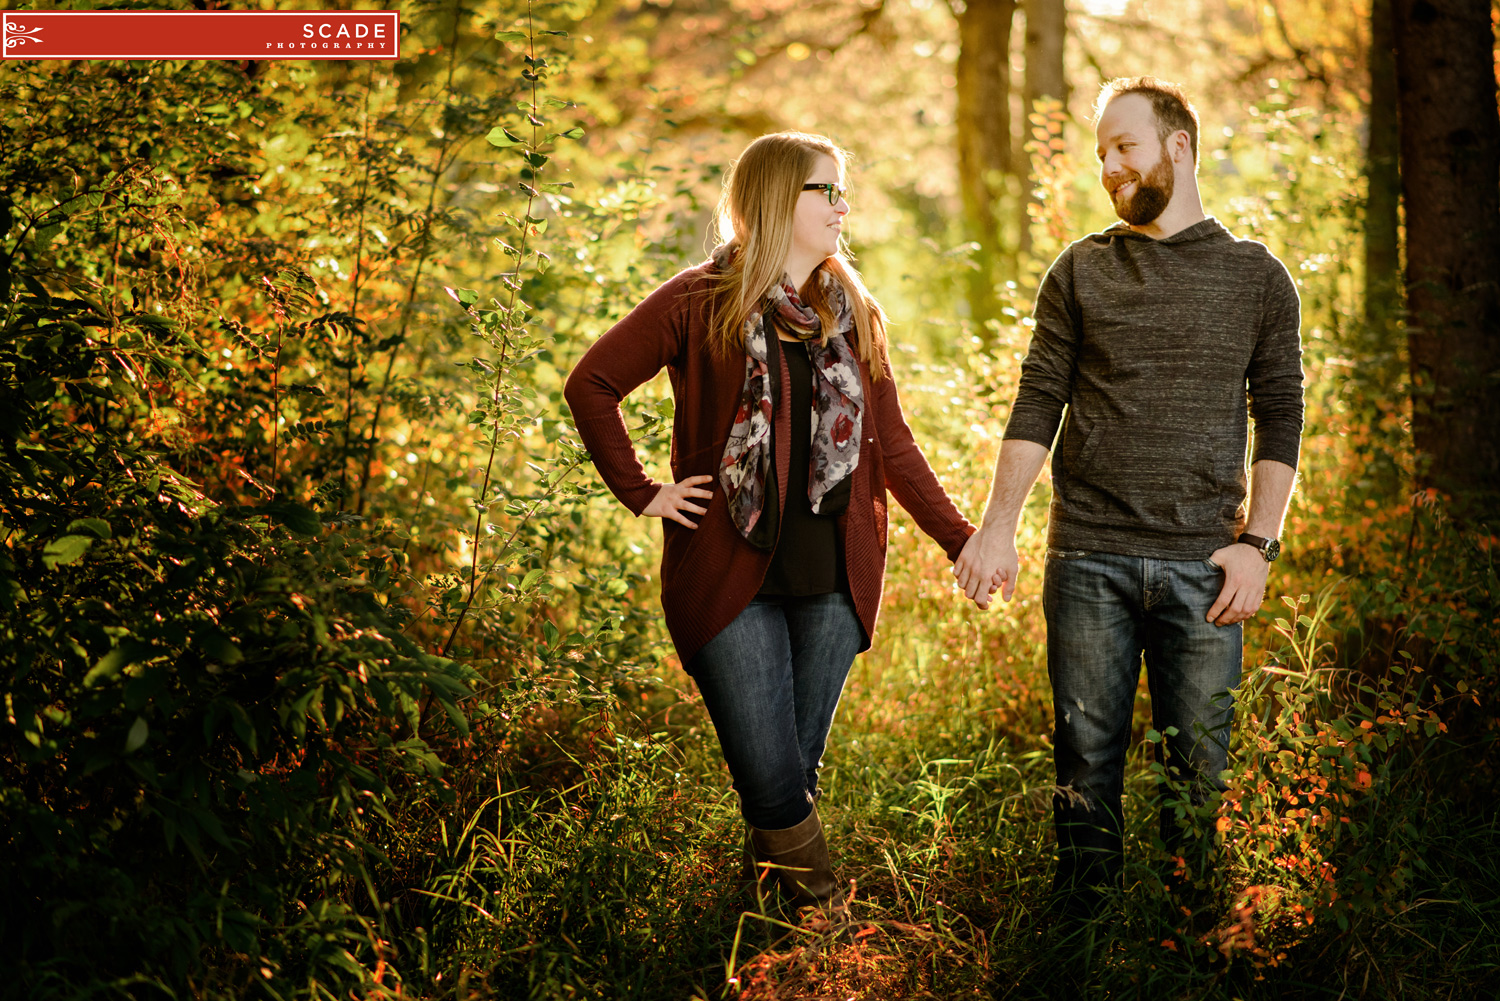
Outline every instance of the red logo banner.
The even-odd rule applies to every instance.
[[[397,59],[399,52],[399,11],[204,11],[168,12],[144,11],[7,11],[0,15],[4,59],[146,59],[169,58],[250,59]]]

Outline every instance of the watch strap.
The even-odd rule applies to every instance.
[[[1279,555],[1279,540],[1265,538],[1248,533],[1243,533],[1237,538],[1236,542],[1249,545],[1257,549],[1268,562],[1274,561]]]

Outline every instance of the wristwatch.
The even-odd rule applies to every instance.
[[[1281,546],[1278,539],[1269,539],[1253,535],[1245,532],[1237,538],[1236,542],[1250,545],[1258,550],[1267,563],[1274,562],[1281,553]]]

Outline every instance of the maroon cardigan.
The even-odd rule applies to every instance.
[[[746,367],[743,354],[727,358],[710,349],[706,279],[713,266],[708,262],[683,271],[657,289],[591,347],[570,374],[564,392],[580,435],[608,488],[638,517],[663,485],[648,478],[627,433],[619,402],[667,366],[675,399],[671,459],[674,482],[699,474],[712,475],[712,497],[695,531],[663,518],[665,540],[661,574],[661,598],[667,626],[684,665],[747,606],[761,587],[772,554],[747,543],[728,516],[723,488],[718,481],[719,465],[740,399]],[[851,595],[868,641],[874,632],[882,593],[887,536],[887,487],[952,560],[975,529],[956,509],[917,446],[904,418],[888,363],[882,380],[872,384],[868,364],[860,362],[865,402],[862,440],[848,508],[838,516]],[[790,421],[787,407],[778,407],[774,438],[778,485],[783,506],[788,478]],[[781,362],[782,399],[789,398],[787,366]]]

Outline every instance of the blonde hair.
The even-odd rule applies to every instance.
[[[726,355],[743,354],[745,342],[744,325],[782,275],[793,241],[793,219],[802,188],[822,155],[834,159],[842,183],[848,154],[823,136],[796,132],[779,132],[755,139],[731,166],[714,218],[724,266],[715,272],[710,287],[710,346]],[[853,314],[855,351],[869,366],[873,381],[883,377],[886,354],[885,317],[877,301],[869,293],[843,248],[816,267],[804,301],[822,320],[825,342],[837,323],[817,274],[825,272],[842,285]]]

